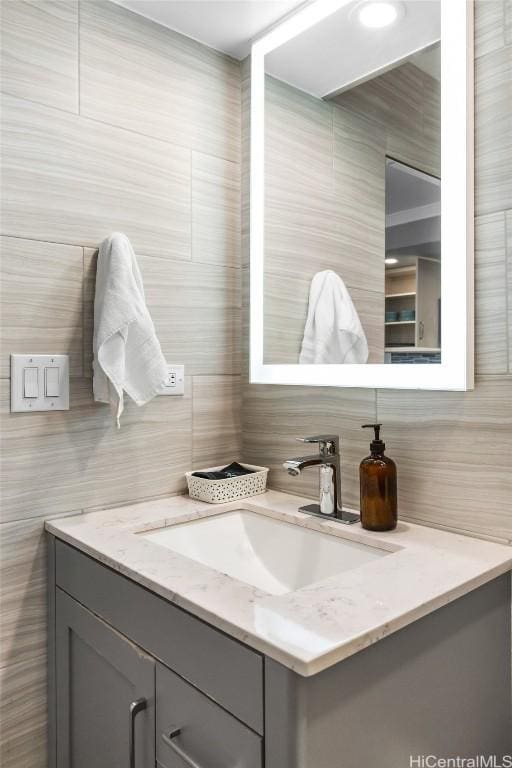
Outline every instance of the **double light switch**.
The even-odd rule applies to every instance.
[[[11,359],[11,411],[20,412],[54,410],[69,410],[69,355],[24,355],[12,354]]]

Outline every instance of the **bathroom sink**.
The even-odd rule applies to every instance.
[[[139,534],[149,540],[273,595],[281,595],[362,565],[390,553],[383,550],[310,529],[245,510],[235,510]]]

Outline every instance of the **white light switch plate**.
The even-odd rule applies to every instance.
[[[11,412],[18,412],[69,410],[69,355],[33,355],[11,354]]]
[[[184,384],[185,374],[183,365],[167,365],[168,375],[164,388],[160,391],[159,395],[164,395],[177,396],[184,395]]]

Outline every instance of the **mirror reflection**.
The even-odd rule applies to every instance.
[[[408,2],[353,2],[265,56],[264,362],[268,364],[440,363],[441,357],[440,9],[438,0],[412,0]]]

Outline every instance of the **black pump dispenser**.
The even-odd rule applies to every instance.
[[[391,531],[397,526],[397,477],[396,466],[392,459],[384,454],[385,444],[380,438],[381,423],[361,425],[365,428],[374,428],[374,438],[370,445],[370,454],[360,463],[360,517],[363,528],[373,531]]]
[[[370,449],[372,453],[381,454],[385,451],[385,444],[380,438],[380,429],[382,425],[381,423],[377,424],[368,424],[362,425],[362,428],[374,428],[374,440],[370,444]]]

